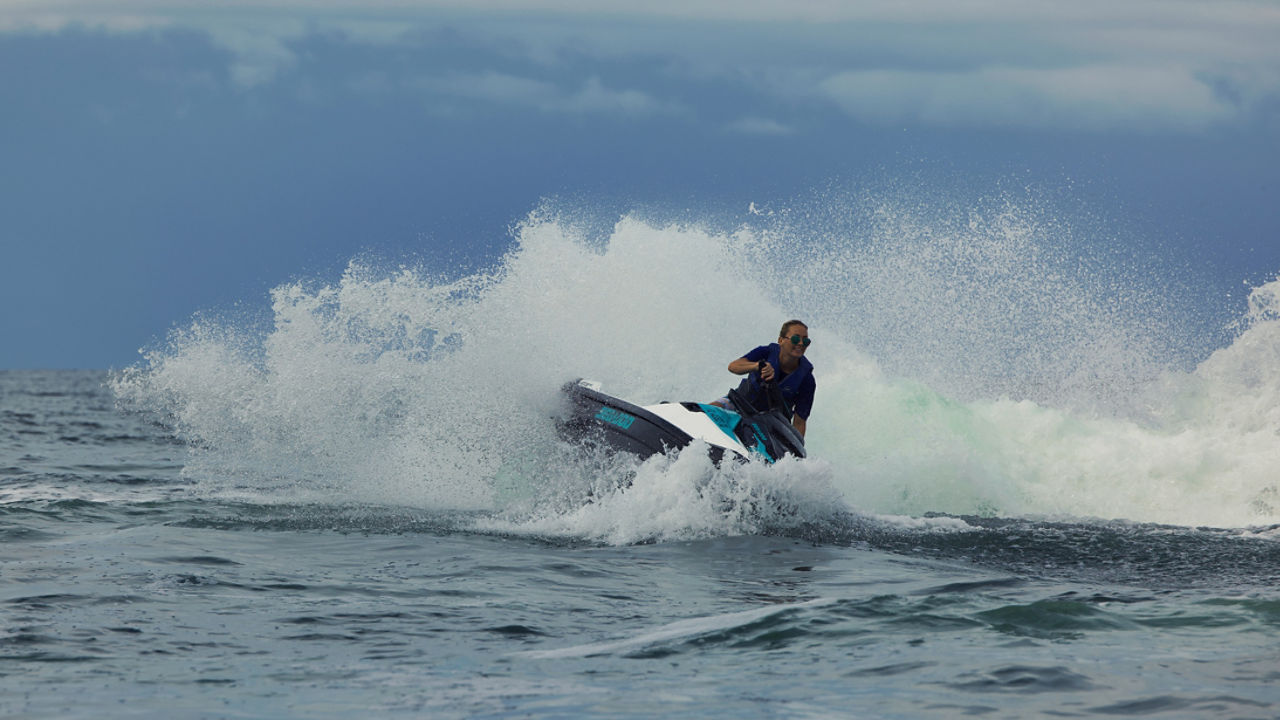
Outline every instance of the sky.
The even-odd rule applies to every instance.
[[[941,187],[1022,184],[1064,193],[1149,242],[1211,269],[1210,295],[1276,278],[1280,262],[1280,4],[1272,0],[879,1],[663,0],[628,4],[574,0],[274,0],[241,0],[203,4],[148,0],[0,0],[0,368],[122,368],[196,312],[262,301],[270,288],[299,277],[334,277],[354,257],[367,254],[461,267],[484,265],[511,245],[510,228],[548,199],[565,199],[617,215],[639,207],[681,208],[696,214],[791,200],[836,184],[946,177]]]

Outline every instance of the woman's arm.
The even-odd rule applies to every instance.
[[[759,365],[757,361],[748,360],[745,356],[729,363],[728,368],[729,372],[738,375],[743,375],[756,370]],[[761,379],[766,382],[772,381],[774,375],[774,368],[766,362],[761,371]]]

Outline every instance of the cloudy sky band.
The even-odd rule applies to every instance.
[[[929,198],[1007,187],[1061,188],[1070,206],[1107,219],[1101,242],[1113,236],[1112,220],[1141,226],[1146,236],[1219,263],[1228,286],[1280,269],[1280,212],[1273,196],[1280,179],[1280,2],[1254,0],[977,0],[782,2],[667,0],[649,3],[455,1],[247,0],[214,4],[145,0],[0,0],[0,136],[11,139],[0,184],[6,199],[0,305],[40,309],[0,320],[0,366],[96,365],[127,363],[145,340],[193,310],[237,302],[287,278],[340,265],[366,250],[484,263],[508,247],[510,226],[549,197],[577,197],[604,219],[640,206],[716,216],[726,207],[775,206],[831,183],[923,184]],[[120,285],[142,271],[145,283]]]
[[[1256,109],[1270,107],[1280,93],[1280,5],[1256,2],[1197,2],[1060,3],[1056,2],[898,3],[663,2],[611,7],[588,2],[380,2],[369,4],[322,0],[224,3],[216,10],[192,10],[170,3],[136,0],[114,3],[108,12],[95,3],[0,0],[0,26],[21,33],[100,27],[119,32],[187,28],[205,32],[232,54],[229,75],[241,89],[289,80],[301,61],[296,46],[310,34],[339,32],[348,43],[384,48],[433,42],[433,29],[454,32],[497,55],[519,58],[524,67],[475,70],[420,68],[416,77],[393,84],[449,100],[493,103],[551,113],[620,113],[643,117],[697,115],[692,102],[664,93],[665,78],[565,77],[557,66],[566,54],[667,63],[667,70],[698,79],[724,80],[757,94],[768,105],[837,108],[860,123],[938,126],[1194,132],[1253,121]],[[762,108],[744,108],[734,128],[783,135],[797,130],[797,121]],[[636,21],[660,32],[635,32]],[[546,13],[535,22],[521,21],[531,13]],[[833,23],[831,27],[798,29],[815,23]]]

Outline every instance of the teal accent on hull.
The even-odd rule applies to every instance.
[[[601,408],[595,416],[596,419],[607,422],[625,430],[630,428],[636,418],[633,416],[620,410],[606,406]]]
[[[705,404],[699,404],[699,408],[729,437],[736,441],[735,430],[741,420],[738,414],[715,405]]]
[[[741,422],[741,416],[736,413],[714,405],[700,403],[699,407],[729,438],[738,441],[735,431]],[[761,430],[754,422],[750,427],[756,440],[756,446],[750,449],[762,456],[770,463],[774,462],[774,458],[768,453]]]
[[[773,463],[775,460],[768,452],[765,444],[763,432],[756,423],[752,423],[750,427],[756,439],[756,445],[752,450],[766,459],[769,463]]]

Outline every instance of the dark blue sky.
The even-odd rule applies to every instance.
[[[921,195],[1036,187],[1117,226],[1115,237],[1177,256],[1169,268],[1195,267],[1208,299],[1276,277],[1280,264],[1280,13],[1268,2],[1206,3],[1111,2],[1087,12],[1008,1],[965,12],[946,3],[902,14],[890,7],[792,9],[785,3],[682,3],[596,15],[573,2],[520,3],[386,3],[286,2],[188,14],[141,0],[109,13],[68,2],[56,18],[28,1],[1,0],[0,14],[0,367],[121,367],[137,360],[137,352],[198,311],[262,302],[269,288],[296,277],[332,277],[360,253],[457,270],[490,262],[511,243],[507,229],[547,197],[567,199],[608,217],[635,208],[665,208],[693,219],[742,210],[749,202],[784,204],[834,185],[914,183]]]

